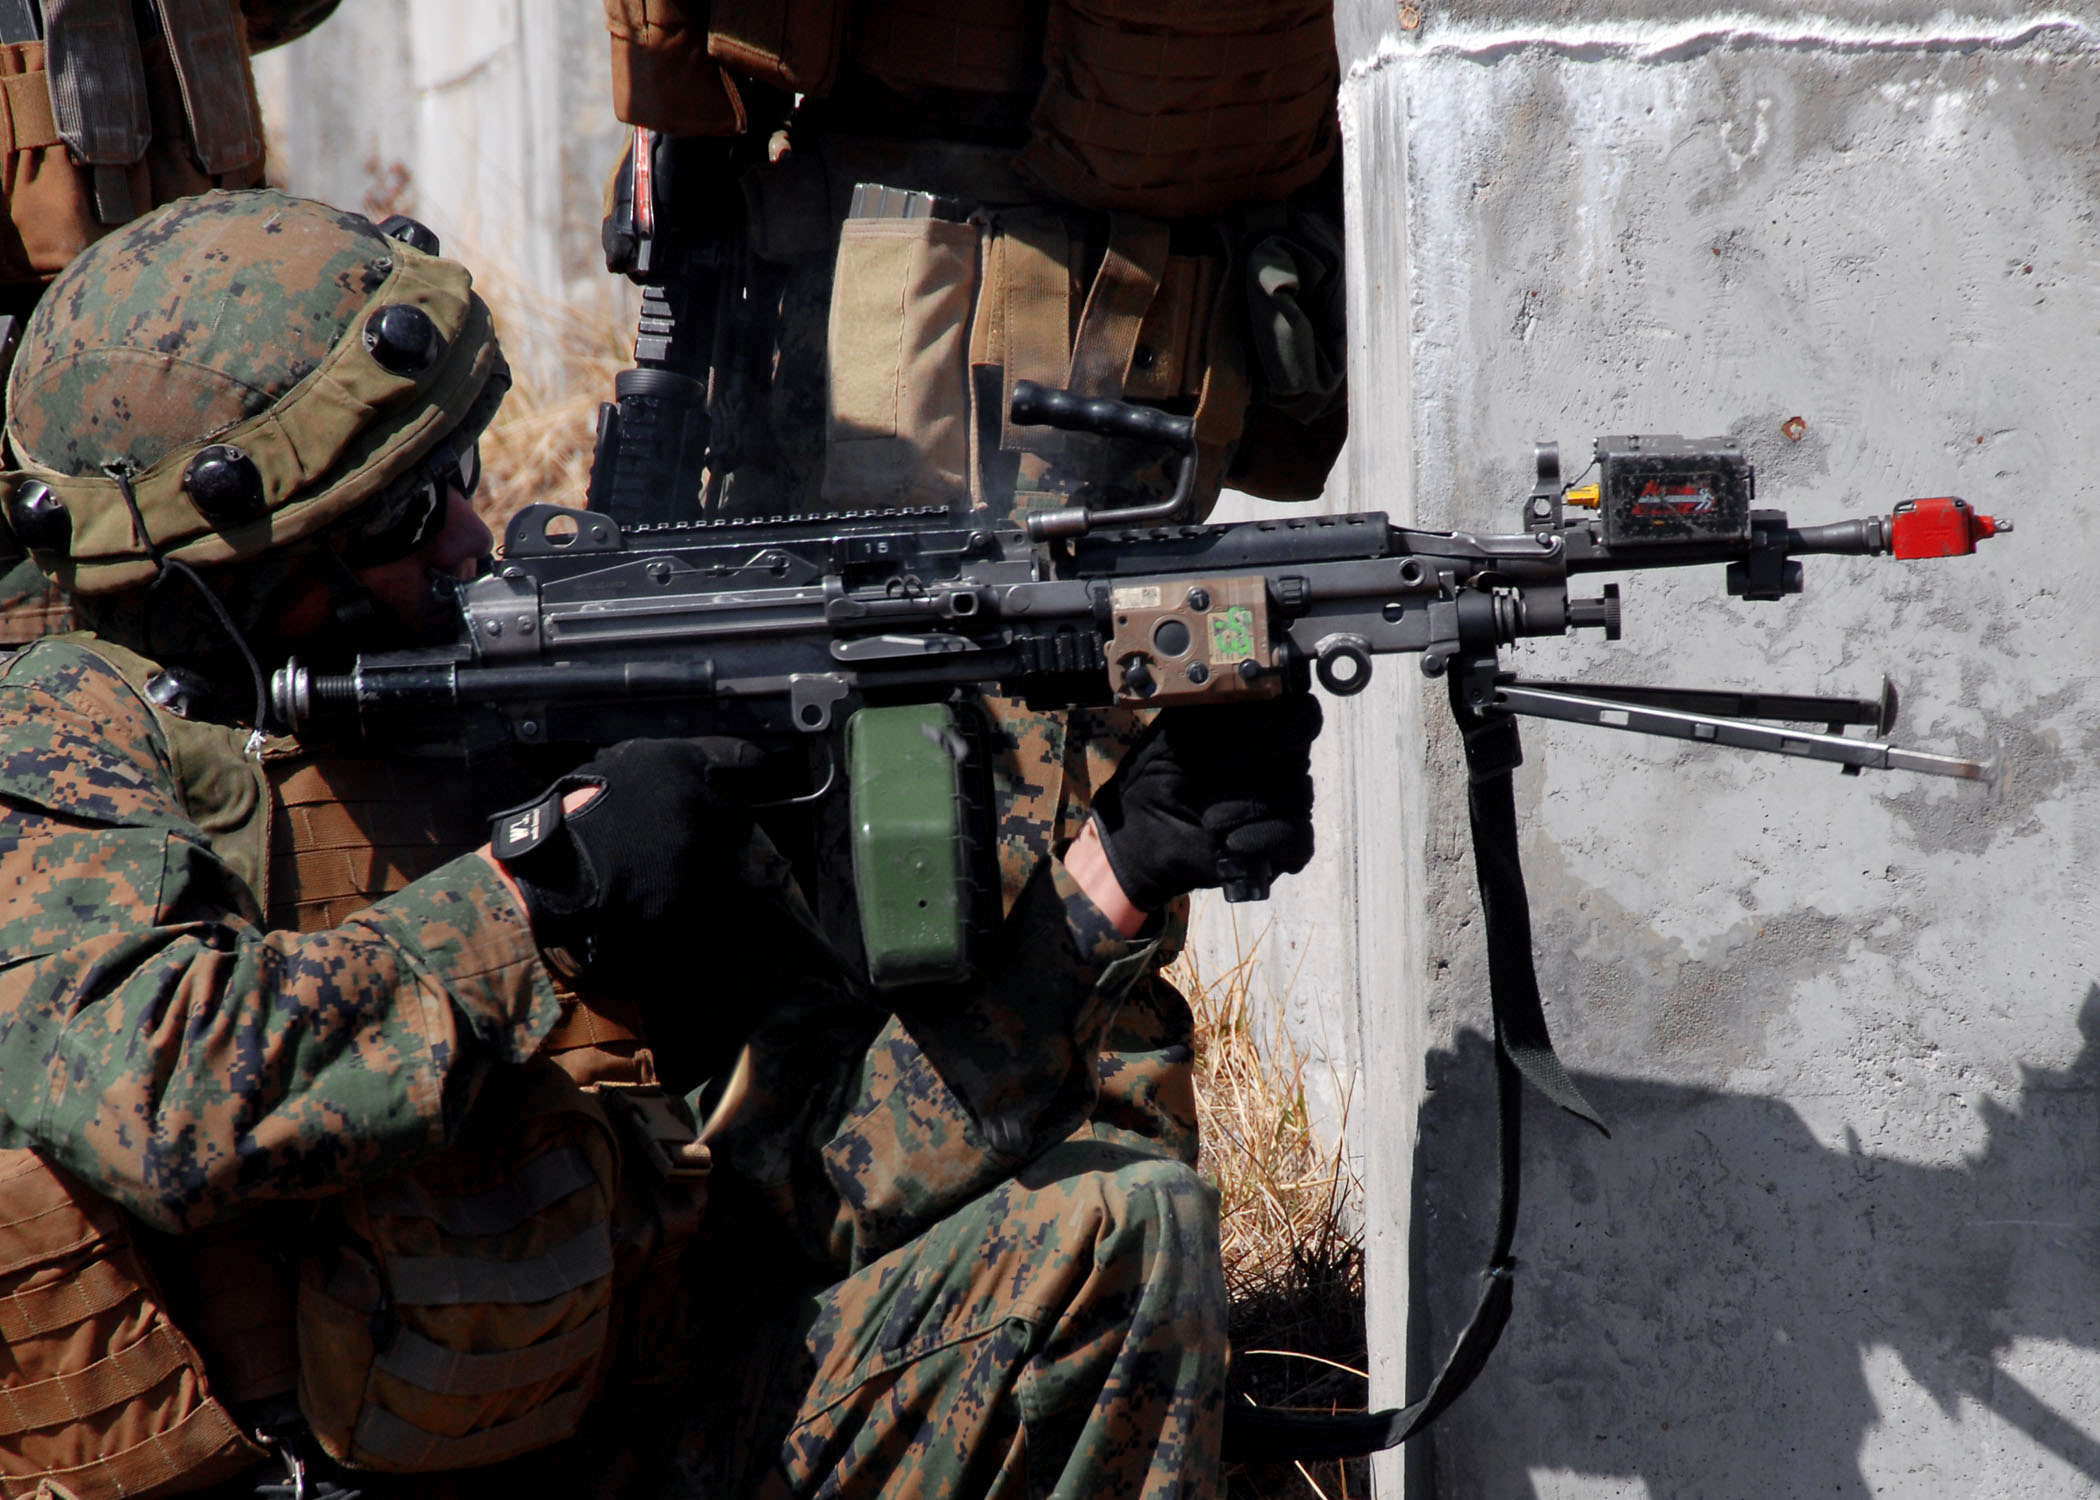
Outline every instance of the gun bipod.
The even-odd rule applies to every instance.
[[[1849,775],[1866,768],[1899,770],[1997,784],[1999,759],[1983,762],[1904,749],[1880,739],[1851,738],[1842,732],[1845,725],[1868,725],[1876,735],[1888,733],[1895,719],[1898,698],[1886,679],[1879,700],[1604,684],[1522,682],[1506,674],[1498,677],[1489,710],[1837,763]],[[1824,733],[1775,725],[1824,723]]]

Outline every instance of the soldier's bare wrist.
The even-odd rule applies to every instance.
[[[1118,932],[1126,937],[1136,936],[1152,915],[1140,909],[1131,902],[1109,861],[1095,822],[1090,818],[1079,836],[1066,850],[1063,861],[1066,871]]]
[[[521,908],[529,912],[531,906],[518,882],[495,855],[491,846],[486,843],[474,851],[493,869]],[[564,796],[562,805],[564,813],[576,812],[600,795],[600,788],[594,786],[575,789]]]

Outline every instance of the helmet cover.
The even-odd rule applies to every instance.
[[[383,236],[364,217],[265,189],[179,199],[92,245],[55,280],[29,320],[7,389],[7,437],[20,468],[4,476],[10,496],[41,480],[65,508],[64,547],[38,546],[37,563],[73,593],[126,591],[152,581],[160,553],[201,566],[241,561],[307,541],[385,490],[446,440],[469,441],[486,425],[509,382],[488,310],[463,266]],[[228,474],[244,482],[252,503],[242,515],[227,514]],[[127,475],[149,536],[142,539],[111,468]]]

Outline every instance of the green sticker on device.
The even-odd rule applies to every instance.
[[[1213,665],[1229,665],[1255,657],[1255,647],[1252,609],[1245,606],[1232,606],[1215,611],[1209,616],[1210,630],[1209,662]]]

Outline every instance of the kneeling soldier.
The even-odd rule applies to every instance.
[[[911,1473],[954,1493],[1049,1485],[1074,1493],[1200,1493],[1214,1477],[1225,1348],[1214,1200],[1189,1167],[1089,1121],[1102,1038],[1151,949],[1144,909],[1211,880],[1214,841],[1256,832],[1294,869],[1309,855],[1306,715],[1252,760],[1163,725],[1079,848],[1028,883],[976,985],[929,1017],[886,1017],[832,964],[770,845],[716,782],[733,745],[636,740],[572,768],[350,752],[270,732],[262,685],[273,666],[449,637],[452,584],[486,566],[490,537],[472,509],[476,442],[509,384],[488,313],[464,269],[328,207],[255,191],[183,200],[96,244],[59,278],[33,319],[9,389],[7,523],[92,627],[0,661],[0,1338],[0,1494],[50,1485],[84,1497],[328,1485],[409,1496],[676,1484],[872,1493]],[[708,1253],[693,1255],[712,1164],[682,1095],[750,1043],[742,1086],[719,1120]]]

